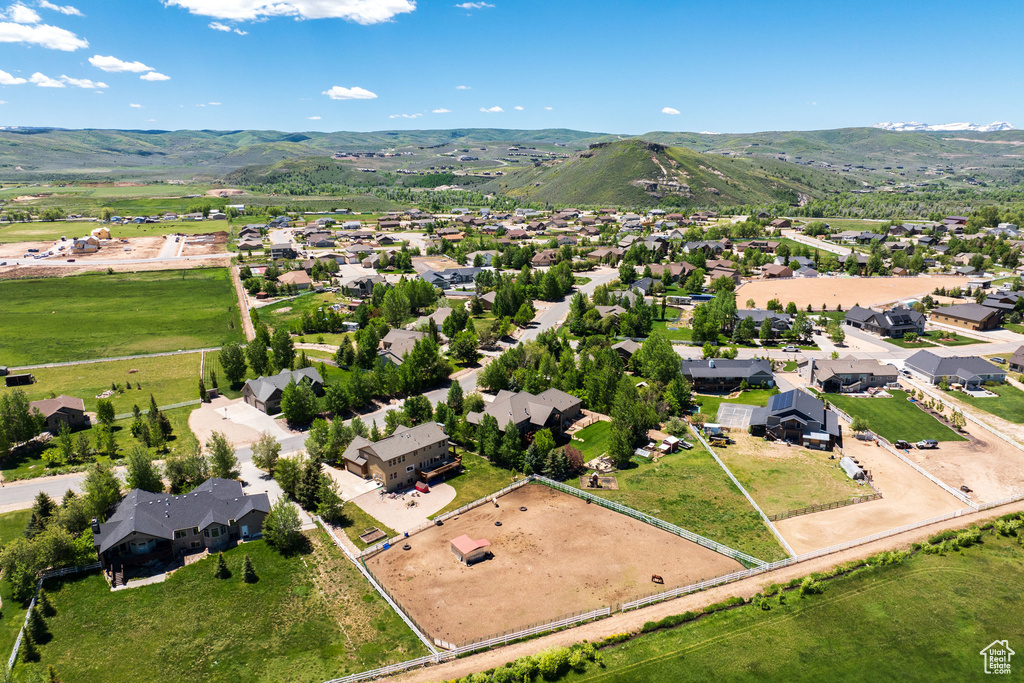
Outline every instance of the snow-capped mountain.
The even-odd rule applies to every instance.
[[[892,131],[910,132],[927,131],[961,131],[992,132],[1016,129],[1013,125],[1004,121],[995,122],[986,125],[982,125],[964,122],[943,124],[926,124],[912,121],[910,122],[884,122],[875,124],[871,127]]]

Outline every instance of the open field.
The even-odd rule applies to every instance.
[[[590,667],[586,674],[569,674],[564,681],[653,682],[755,679],[761,681],[820,680],[975,680],[984,676],[980,653],[1000,633],[1017,633],[1019,614],[1013,606],[1024,587],[1024,573],[1019,571],[1024,552],[1014,539],[987,535],[982,545],[942,555],[920,553],[898,565],[877,565],[828,581],[823,595],[800,597],[797,592],[787,592],[784,606],[772,599],[770,612],[753,605],[709,615],[676,628],[649,634],[602,651],[606,668]]]
[[[318,681],[424,655],[427,650],[320,530],[308,534],[314,548],[309,553],[283,557],[261,541],[247,543],[224,553],[232,577],[221,581],[213,578],[215,559],[207,559],[178,570],[163,583],[112,593],[99,573],[49,580],[46,585],[58,614],[47,621],[54,639],[41,647],[42,661],[36,665],[22,665],[22,673],[52,665],[66,681],[174,681],[197,680],[224,681]],[[248,553],[260,580],[253,585],[242,582],[242,560]]]
[[[272,331],[282,326],[290,330],[292,323],[299,320],[308,313],[314,312],[321,307],[327,307],[341,299],[335,294],[326,292],[321,294],[313,293],[305,294],[279,303],[261,307],[258,310],[260,321],[266,323]],[[310,341],[314,341],[317,335],[316,333],[304,336]]]
[[[870,475],[876,488],[883,494],[883,498],[868,502],[785,519],[774,524],[797,554],[828,547],[964,508],[966,505],[886,450],[870,442],[863,442],[853,438],[844,438],[843,454],[855,458]],[[864,494],[871,493],[869,488],[863,487]]]
[[[994,393],[998,394],[998,398],[974,398],[963,392],[948,392],[956,399],[976,409],[993,414],[1010,422],[1018,424],[1024,423],[1024,392],[1011,384],[1007,383],[998,385],[985,385],[986,389]]]
[[[698,445],[691,450],[663,456],[655,463],[640,463],[636,468],[615,471],[619,490],[587,489],[589,493],[614,501],[687,529],[762,560],[770,561],[784,558],[786,553],[758,514],[707,451]],[[575,486],[578,479],[567,482]]]
[[[106,224],[90,221],[70,221],[68,222],[37,222],[6,224],[0,224],[0,244],[31,242],[53,242],[65,237],[71,239],[88,235],[94,228],[103,227],[110,230],[112,239],[150,237],[157,237],[170,234],[199,234],[223,231],[228,229],[227,221],[212,221],[194,222],[175,221],[146,224]]]
[[[11,584],[3,578],[0,582],[0,599],[2,599],[2,610],[0,610],[0,651],[5,657],[11,651],[24,619],[26,609],[13,598]],[[0,547],[18,538],[22,538],[24,529],[31,516],[31,510],[27,509],[0,514]]]
[[[226,268],[83,276],[0,282],[0,320],[17,320],[18,324],[0,326],[0,346],[3,350],[3,364],[13,366],[121,356],[217,346],[227,341],[243,341],[243,336],[236,295]]]
[[[429,635],[455,644],[615,603],[662,588],[649,580],[653,573],[664,577],[666,589],[717,576],[742,567],[734,560],[623,515],[536,483],[519,489],[499,499],[497,508],[487,504],[409,538],[410,551],[396,547],[373,556],[365,563]],[[462,534],[490,540],[494,557],[467,568],[450,551],[450,540]]]
[[[737,301],[754,299],[758,307],[765,307],[770,299],[777,299],[785,306],[792,300],[801,311],[809,304],[817,310],[824,304],[831,311],[842,305],[844,311],[857,304],[866,307],[929,294],[937,287],[949,287],[962,286],[965,281],[963,277],[949,276],[884,278],[878,277],[819,277],[810,282],[801,278],[786,280],[759,280],[742,284],[737,290]]]
[[[84,399],[86,412],[95,412],[97,404],[96,396],[111,389],[112,384],[118,384],[119,392],[109,398],[114,403],[115,414],[129,413],[136,404],[143,408],[148,406],[150,393],[154,395],[158,405],[169,405],[198,398],[198,384],[201,354],[195,353],[120,361],[92,363],[36,369],[32,371],[37,381],[33,384],[17,388],[23,390],[30,400],[41,400],[53,394],[63,394]],[[210,358],[216,358],[216,353],[207,355],[207,377],[210,369]],[[132,384],[132,389],[124,389],[127,382]],[[13,389],[0,388],[0,394]],[[221,369],[217,366],[217,372],[221,376]]]
[[[933,439],[944,442],[963,441],[964,437],[942,423],[928,413],[909,401],[905,391],[889,390],[893,398],[855,398],[839,394],[821,394],[822,398],[847,413],[852,417],[861,416],[867,421],[869,429],[892,442],[902,439],[913,443],[925,439]]]
[[[715,450],[721,459],[767,514],[775,514],[816,504],[823,504],[874,493],[869,487],[859,485],[850,479],[838,465],[838,459],[829,460],[830,453],[765,441],[734,430],[730,435],[737,443]]]

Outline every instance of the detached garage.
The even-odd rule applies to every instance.
[[[486,539],[474,540],[467,535],[463,535],[451,540],[451,550],[458,560],[466,565],[470,565],[476,562],[487,558],[490,553],[489,549],[491,545]]]

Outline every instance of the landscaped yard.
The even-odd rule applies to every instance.
[[[918,342],[909,342],[903,339],[887,338],[886,341],[902,348],[915,349],[939,345],[954,347],[973,344],[986,343],[986,341],[965,336],[957,332],[952,332],[944,330],[930,330],[918,336]]]
[[[698,446],[691,450],[665,456],[655,462],[644,462],[631,469],[614,472],[619,490],[589,490],[597,495],[620,503],[697,533],[763,560],[783,559],[786,554],[764,522],[706,450]],[[565,482],[578,488],[579,479]]]
[[[118,385],[120,391],[109,398],[114,402],[115,414],[131,413],[135,403],[142,408],[148,407],[150,393],[156,398],[158,405],[167,405],[197,399],[201,354],[197,353],[96,363],[90,363],[32,370],[36,383],[21,387],[31,401],[47,398],[52,394],[64,394],[83,399],[86,411],[95,412],[97,404],[96,396],[111,389],[112,384]],[[217,358],[217,353],[207,354],[207,380],[210,368],[215,368],[222,383],[223,375],[220,367],[210,363]],[[124,388],[129,381],[132,389]],[[0,393],[12,390],[0,388]]]
[[[891,442],[900,439],[912,442],[928,439],[940,441],[961,441],[965,438],[923,410],[907,400],[907,392],[898,390],[888,390],[893,398],[856,398],[839,394],[821,394],[822,398],[854,417],[860,416],[867,421],[869,429]]]
[[[362,542],[358,537],[368,529],[375,527],[386,534],[388,538],[396,536],[397,532],[379,521],[367,513],[355,503],[349,502],[343,507],[343,519],[340,525],[349,539],[361,550],[373,545]]]
[[[273,330],[283,325],[287,328],[307,314],[316,311],[320,308],[329,306],[340,301],[338,295],[330,292],[318,293],[310,292],[288,300],[262,307],[257,309],[260,321],[265,323]],[[315,341],[316,334],[307,335],[307,341]]]
[[[226,268],[194,270],[82,275],[62,278],[11,280],[0,283],[0,320],[18,322],[0,325],[0,346],[4,351],[3,364],[13,366],[112,357],[218,346],[227,341],[243,341],[236,294]]]
[[[428,654],[425,648],[321,530],[309,533],[313,548],[308,554],[283,557],[261,541],[247,543],[224,553],[232,577],[223,581],[214,578],[215,559],[205,559],[175,572],[163,583],[113,593],[99,572],[47,581],[46,588],[58,613],[47,621],[54,638],[40,647],[42,661],[34,665],[19,665],[21,675],[53,665],[62,681],[320,681]],[[249,585],[242,581],[242,561],[248,553],[260,581]]]
[[[998,397],[974,398],[963,392],[947,392],[953,397],[971,406],[1017,424],[1024,423],[1024,392],[1012,385],[1011,384],[987,385],[983,388],[999,395]]]
[[[512,483],[513,472],[495,466],[485,459],[475,454],[461,449],[463,470],[460,474],[450,477],[444,481],[456,489],[456,496],[451,503],[434,514],[431,518],[462,506],[500,490]]]
[[[764,511],[769,515],[817,504],[823,504],[874,493],[871,489],[853,482],[838,465],[838,459],[830,460],[828,452],[811,450],[800,447],[788,447],[780,443],[770,443],[735,430],[729,435],[737,442],[714,450]]]
[[[611,423],[607,421],[598,421],[575,433],[571,445],[579,449],[582,453],[585,461],[604,455],[608,450],[608,445],[611,435]]]
[[[900,564],[878,564],[826,582],[824,594],[801,597],[797,591],[786,592],[784,605],[772,597],[769,612],[754,604],[721,612],[673,628],[648,634],[602,651],[604,666],[590,666],[585,674],[570,673],[564,680],[571,683],[592,680],[613,683],[731,680],[785,681],[799,680],[862,681],[884,678],[890,680],[975,680],[984,676],[981,651],[995,639],[994,633],[1019,633],[1019,611],[1013,606],[1024,588],[1024,550],[1012,539],[990,534],[981,545],[940,555],[919,553]]]
[[[699,412],[706,415],[709,422],[716,422],[718,410],[721,403],[736,403],[748,405],[766,406],[769,398],[773,394],[772,390],[749,390],[741,392],[737,398],[727,398],[723,395],[714,395],[694,394],[694,401],[701,404]]]

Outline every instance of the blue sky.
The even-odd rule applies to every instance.
[[[1011,48],[984,49],[987,40],[1024,20],[1024,4],[1017,2],[744,2],[524,0],[461,1],[409,0],[31,0],[7,5],[0,0],[0,125],[100,128],[338,130],[481,127],[530,128],[562,127],[601,132],[634,134],[657,130],[738,132],[817,129],[911,120],[933,123],[1006,120],[1022,127],[1021,55]]]

